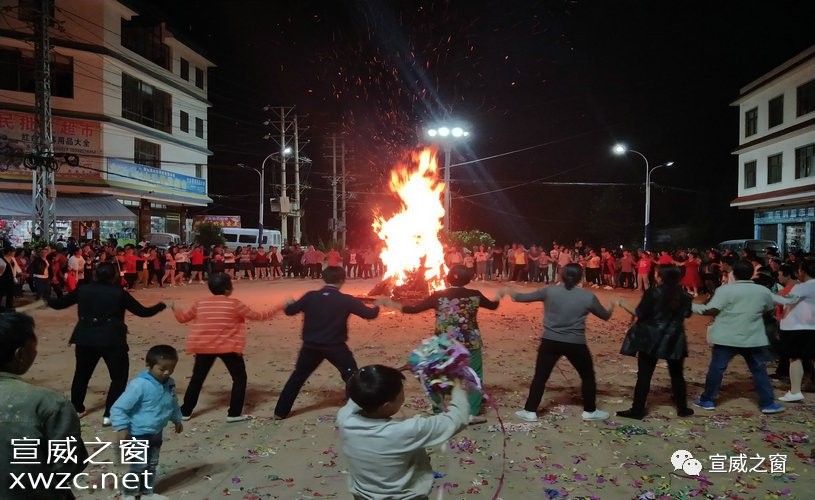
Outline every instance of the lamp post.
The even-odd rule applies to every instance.
[[[444,191],[444,208],[445,212],[444,219],[444,227],[448,232],[452,230],[450,221],[451,217],[451,181],[450,176],[451,154],[453,146],[457,141],[462,140],[469,136],[469,132],[460,126],[452,126],[443,125],[427,129],[426,133],[433,141],[437,143],[444,149],[445,155],[444,182],[445,186]]]
[[[644,224],[643,249],[647,251],[650,229],[650,199],[651,175],[656,169],[667,166],[671,166],[675,162],[667,162],[651,168],[646,156],[638,151],[627,148],[625,145],[617,143],[612,149],[613,153],[619,156],[628,153],[633,153],[638,155],[644,160],[646,173],[645,182],[645,203]]]
[[[259,204],[258,208],[259,212],[258,227],[258,245],[262,245],[262,239],[264,224],[264,212],[265,168],[266,162],[271,158],[277,155],[281,155],[281,162],[283,170],[283,196],[285,196],[285,155],[291,154],[291,148],[287,147],[280,152],[273,152],[266,156],[262,162],[260,170],[243,164],[238,164],[239,167],[254,171],[259,175]],[[285,235],[285,230],[281,230],[282,234]]]

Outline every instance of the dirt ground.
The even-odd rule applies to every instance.
[[[479,319],[485,342],[484,361],[486,391],[494,398],[508,435],[506,443],[494,409],[487,410],[488,424],[467,427],[444,448],[433,451],[432,460],[439,477],[435,483],[443,498],[492,498],[504,473],[503,499],[572,498],[809,498],[815,485],[812,434],[815,394],[808,394],[808,402],[788,404],[783,414],[766,416],[759,413],[749,373],[743,360],[735,359],[728,370],[716,411],[696,410],[695,417],[678,418],[671,403],[667,370],[661,362],[654,376],[648,416],[643,422],[616,418],[613,411],[629,408],[636,376],[636,359],[617,354],[629,317],[618,308],[609,322],[589,319],[588,336],[598,378],[598,407],[613,413],[609,421],[585,423],[580,418],[579,377],[564,358],[550,379],[537,424],[519,422],[513,414],[525,401],[540,334],[541,304],[514,304],[506,297],[497,311],[482,310]],[[225,423],[231,379],[218,361],[204,385],[199,405],[181,435],[165,430],[157,491],[174,499],[212,499],[226,497],[249,499],[349,498],[346,487],[347,470],[333,419],[345,394],[338,373],[325,362],[302,390],[290,419],[272,421],[273,406],[298,354],[302,317],[279,316],[269,321],[250,324],[246,358],[249,382],[245,412],[256,418],[244,423]],[[360,366],[375,363],[401,366],[407,353],[432,333],[433,312],[410,316],[386,310],[374,321],[350,319],[350,345]],[[76,318],[76,309],[34,311],[39,339],[39,357],[25,379],[68,394],[74,364],[73,351],[66,343]],[[132,376],[142,369],[144,352],[152,345],[166,342],[182,350],[188,329],[167,311],[147,320],[128,316]],[[259,310],[321,286],[313,280],[237,282],[234,296]],[[691,398],[700,394],[710,356],[704,335],[710,319],[696,316],[687,321],[691,349],[685,372]],[[114,441],[114,431],[100,425],[108,377],[101,363],[92,381],[86,403],[91,413],[81,421],[85,441]],[[140,290],[133,294],[145,304],[174,299],[183,308],[208,292],[204,284],[173,288]],[[113,498],[115,491],[99,482],[102,472],[125,472],[121,465],[91,465],[90,489],[77,493],[80,498]],[[693,478],[672,474],[671,455],[678,449],[688,450],[705,466],[701,476]],[[402,418],[425,412],[430,408],[417,381],[409,380]],[[174,375],[181,397],[191,374],[192,357],[183,353]],[[597,294],[605,305],[617,295],[636,305],[638,293],[598,290]],[[770,469],[770,455],[786,455],[784,472],[749,472],[749,468]],[[350,280],[343,291],[364,295],[375,281]],[[712,472],[711,455],[728,456],[724,472]],[[499,285],[489,282],[473,284],[491,298]],[[748,472],[738,472],[738,454],[746,454]],[[776,385],[777,396],[789,387]],[[532,290],[532,285],[516,285],[520,289]],[[736,471],[726,472],[734,462]]]

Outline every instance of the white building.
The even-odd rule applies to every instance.
[[[68,152],[80,156],[80,166],[61,165],[56,175],[58,232],[84,239],[92,232],[94,238],[106,238],[113,233],[121,239],[132,239],[150,232],[169,232],[183,235],[188,228],[186,208],[211,204],[207,188],[207,159],[211,153],[207,146],[207,72],[213,63],[166,27],[162,21],[136,12],[131,2],[123,0],[56,0],[53,15],[55,23],[49,30],[53,52],[51,81],[54,149],[58,159]],[[0,228],[13,226],[18,240],[30,237],[32,173],[22,163],[20,153],[30,152],[34,126],[34,56],[30,20],[41,0],[0,0],[0,121]]]
[[[739,145],[734,154],[738,155],[739,173],[738,197],[731,202],[731,206],[754,211],[754,238],[776,240],[783,251],[813,251],[813,222],[815,218],[815,45],[739,90],[741,96],[731,105],[739,107],[740,114],[739,131]]]

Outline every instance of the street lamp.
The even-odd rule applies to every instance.
[[[644,160],[646,173],[645,184],[645,205],[644,224],[643,247],[644,251],[648,249],[648,244],[650,228],[650,202],[651,174],[657,169],[663,167],[668,167],[672,166],[674,162],[667,162],[651,168],[645,155],[635,150],[627,148],[624,144],[617,143],[612,149],[613,153],[619,156],[628,153],[633,153],[638,155]]]
[[[291,147],[286,147],[279,152],[274,152],[266,156],[262,162],[261,169],[259,170],[241,163],[236,166],[253,171],[259,175],[259,205],[258,240],[258,245],[262,245],[262,239],[264,223],[264,200],[265,178],[265,166],[267,161],[274,156],[280,155],[283,172],[282,183],[283,181],[282,194],[285,198],[286,191],[285,182],[285,156],[292,152]]]
[[[451,231],[450,217],[451,207],[451,193],[450,189],[451,185],[450,173],[451,153],[452,148],[455,142],[462,140],[469,136],[469,132],[460,126],[439,125],[439,126],[427,129],[426,134],[433,141],[441,145],[445,152],[445,159],[444,182],[445,186],[444,193],[444,208],[445,212],[444,219],[444,226],[447,231]]]

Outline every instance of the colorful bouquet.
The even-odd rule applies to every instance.
[[[461,379],[469,390],[481,390],[481,382],[479,378],[469,365],[470,354],[467,348],[461,343],[449,337],[442,335],[427,339],[416,349],[408,355],[408,365],[413,373],[421,382],[429,395],[447,393],[453,384],[452,380],[456,378]]]

